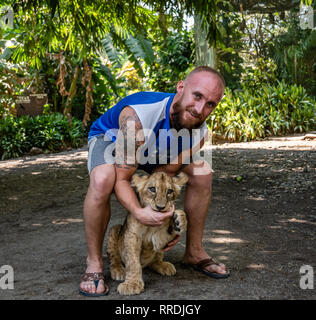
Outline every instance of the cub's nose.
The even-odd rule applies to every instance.
[[[164,206],[160,206],[156,205],[157,210],[161,211],[166,207]]]

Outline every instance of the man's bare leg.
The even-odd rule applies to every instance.
[[[205,175],[197,175],[194,171],[196,164],[192,163],[185,167],[182,171],[188,174],[189,178],[186,189],[185,197],[184,210],[187,215],[188,224],[187,235],[186,249],[183,262],[189,264],[195,264],[202,260],[210,257],[204,250],[202,244],[203,233],[211,197],[211,193],[212,175],[210,167],[206,162],[204,165]],[[213,272],[221,274],[226,274],[226,269],[225,265],[221,264],[219,265],[221,266],[213,265],[206,267],[209,272]]]
[[[115,169],[113,165],[108,164],[104,164],[94,168],[90,175],[90,183],[84,204],[84,210],[85,232],[88,252],[86,273],[101,272],[103,273],[104,265],[103,267],[102,253],[103,243],[105,234],[110,217],[110,198],[115,182]],[[100,293],[105,290],[104,281],[100,279],[97,291],[93,281],[82,281],[80,285],[81,290],[83,290],[89,293]]]

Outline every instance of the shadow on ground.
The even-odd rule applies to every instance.
[[[316,299],[316,289],[303,291],[300,287],[300,267],[307,264],[316,267],[316,222],[315,177],[316,169],[315,150],[250,149],[233,147],[229,148],[215,147],[212,151],[214,174],[212,199],[204,235],[204,245],[208,252],[229,267],[231,275],[228,279],[216,280],[181,266],[185,243],[185,237],[166,255],[166,259],[174,263],[177,269],[177,275],[169,279],[144,269],[145,292],[139,296],[121,297],[116,292],[117,282],[110,280],[107,264],[104,270],[110,287],[110,294],[100,299],[154,299],[221,299]],[[78,295],[80,277],[85,267],[86,251],[82,210],[84,197],[88,186],[88,176],[86,168],[87,153],[85,148],[53,155],[43,155],[0,162],[0,240],[1,244],[0,265],[11,265],[14,269],[14,290],[0,290],[0,299],[89,299]],[[110,226],[122,222],[126,213],[113,195],[112,200],[112,215]],[[177,201],[177,207],[182,208],[184,194]]]

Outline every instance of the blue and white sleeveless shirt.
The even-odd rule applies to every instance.
[[[156,164],[159,156],[159,164],[164,164],[168,163],[177,157],[183,150],[191,148],[199,144],[202,139],[206,134],[208,130],[205,121],[200,128],[194,130],[194,135],[188,135],[188,130],[184,129],[177,133],[175,130],[170,128],[169,113],[172,102],[175,95],[174,93],[148,92],[140,92],[128,96],[124,98],[106,112],[92,124],[88,137],[89,141],[92,137],[104,134],[107,139],[115,142],[119,131],[119,117],[121,112],[124,107],[129,106],[134,109],[141,122],[144,131],[145,141],[143,147],[143,160],[139,160],[141,164],[145,163]]]

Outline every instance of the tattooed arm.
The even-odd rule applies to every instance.
[[[121,173],[126,174],[132,176],[136,170],[138,165],[136,159],[136,152],[139,147],[144,143],[144,137],[142,129],[142,125],[135,111],[130,107],[125,107],[122,111],[119,118],[119,132],[116,141],[116,169],[126,169],[124,170],[118,170],[117,173]]]
[[[116,142],[115,156],[116,182],[114,189],[118,199],[127,210],[133,213],[139,209],[140,205],[134,191],[129,184],[132,176],[136,171],[138,165],[135,158],[136,150],[136,135],[138,131],[142,130],[142,125],[135,111],[130,107],[125,107],[122,111],[119,118],[119,131]],[[145,141],[139,141],[138,144],[141,145]],[[132,151],[134,145],[134,151]]]
[[[140,121],[135,111],[130,107],[125,107],[120,114],[119,121],[120,128],[116,143],[116,161],[115,165],[116,171],[116,181],[114,189],[118,200],[128,211],[132,213],[137,220],[143,224],[151,226],[160,226],[165,218],[172,215],[172,211],[169,215],[165,213],[164,214],[153,211],[150,207],[142,208],[141,207],[134,191],[130,184],[131,177],[136,172],[138,165],[136,158],[137,149],[144,143],[144,138],[142,130],[143,129]]]

